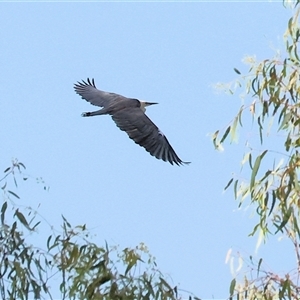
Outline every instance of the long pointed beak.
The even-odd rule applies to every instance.
[[[149,106],[152,105],[157,104],[159,103],[149,102],[145,102],[145,106]]]

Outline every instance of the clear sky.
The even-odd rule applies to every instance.
[[[282,47],[282,37],[291,11],[284,8],[281,1],[236,3],[225,2],[173,3],[70,3],[1,3],[0,15],[1,149],[0,168],[5,169],[13,158],[17,158],[27,166],[26,172],[35,178],[41,176],[50,188],[47,193],[34,180],[20,185],[17,192],[21,197],[20,203],[36,207],[40,204],[39,212],[55,227],[59,227],[62,213],[73,225],[87,224],[101,245],[106,241],[111,245],[119,244],[121,248],[132,247],[143,241],[155,257],[162,272],[171,276],[174,284],[203,298],[226,298],[232,277],[229,266],[225,264],[226,253],[232,247],[246,256],[254,253],[256,238],[246,237],[255,223],[249,211],[237,211],[232,191],[222,192],[232,173],[239,171],[243,145],[225,145],[225,151],[221,153],[214,150],[209,134],[220,128],[224,128],[233,117],[240,105],[239,97],[219,94],[211,87],[218,82],[227,82],[235,78],[234,67],[246,72],[247,68],[241,62],[245,55],[256,55],[258,59],[271,58],[274,52],[272,48]],[[156,159],[128,138],[126,134],[118,129],[109,116],[82,118],[80,113],[97,109],[75,94],[72,84],[88,77],[94,78],[99,89],[160,104],[147,109],[147,114],[164,133],[181,159],[192,162],[189,166],[177,167]],[[269,253],[266,259],[274,271],[290,270],[278,261],[278,253],[261,248],[256,257]],[[282,246],[276,242],[276,250]]]

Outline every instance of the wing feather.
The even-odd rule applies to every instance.
[[[120,99],[127,99],[127,98],[118,94],[102,91],[97,89],[93,78],[91,81],[88,77],[87,81],[77,82],[74,86],[75,92],[81,96],[81,97],[92,104],[96,106],[103,107],[107,107],[112,104],[115,100]]]
[[[161,132],[157,126],[148,118],[140,108],[131,108],[129,109],[124,109],[114,113],[112,116],[112,118],[120,129],[126,132],[131,139],[132,139],[138,144],[146,149],[151,155],[156,157],[157,159],[161,159],[177,165],[186,164],[186,162],[183,162],[177,155],[167,139]]]

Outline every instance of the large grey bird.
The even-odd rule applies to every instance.
[[[94,105],[102,107],[102,109],[92,112],[87,112],[82,114],[83,117],[108,114],[111,115],[116,124],[121,130],[126,132],[131,139],[132,139],[138,144],[146,149],[150,154],[158,159],[179,165],[184,164],[189,164],[189,162],[184,162],[179,158],[163,133],[159,129],[145,114],[145,107],[150,105],[157,104],[152,102],[145,102],[130,98],[125,97],[118,94],[102,91],[97,89],[94,80],[87,79],[87,81],[78,82],[74,86],[75,92],[81,96],[84,99]]]

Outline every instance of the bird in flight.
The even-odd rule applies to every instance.
[[[136,143],[143,147],[153,156],[166,162],[177,165],[188,164],[191,162],[183,162],[177,155],[165,136],[153,122],[149,119],[145,113],[146,107],[158,103],[140,101],[136,99],[128,98],[118,94],[102,91],[97,89],[94,80],[87,79],[87,81],[77,82],[74,86],[75,92],[87,101],[96,106],[102,107],[102,109],[92,112],[83,113],[82,116],[85,117],[109,114],[121,130],[126,132],[131,139]]]

